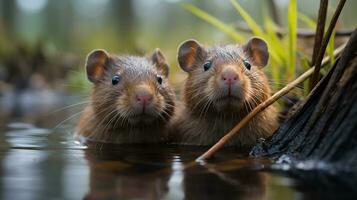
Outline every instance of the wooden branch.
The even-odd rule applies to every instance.
[[[326,21],[326,17],[328,5],[328,0],[320,0],[320,5],[317,23],[316,30],[314,45],[312,57],[311,62],[311,66],[315,66],[316,62],[316,58],[319,52],[321,44],[323,39],[325,26]],[[311,87],[310,90],[312,89]]]
[[[256,107],[246,116],[231,130],[227,133],[214,145],[207,151],[196,160],[196,161],[200,161],[209,159],[228,142],[231,138],[237,134],[239,130],[243,127],[254,117],[261,111],[263,110],[272,104],[276,101],[281,97],[286,94],[291,90],[304,81],[310,76],[313,74],[315,68],[313,67],[312,67],[293,81],[277,92],[272,96],[262,103],[260,104]],[[336,57],[340,55],[346,44],[344,44],[340,46],[334,51],[334,57]],[[328,56],[323,59],[321,66],[325,66],[329,62],[330,58]]]
[[[328,4],[328,0],[320,0],[320,6],[318,16],[317,23],[314,40],[313,52],[311,60],[311,64],[310,67],[315,66],[316,64],[316,60],[317,56],[319,53],[320,49],[324,34],[326,19]],[[309,81],[309,91],[310,91],[314,88],[315,84],[313,80],[313,77],[311,77]]]
[[[315,68],[314,73],[312,77],[312,80],[310,88],[312,88],[316,85],[319,80],[321,63],[322,60],[324,55],[329,41],[334,28],[335,28],[337,21],[343,8],[346,1],[347,0],[340,0],[338,5],[332,18],[330,24],[321,44],[315,63]]]

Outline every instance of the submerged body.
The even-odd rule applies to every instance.
[[[90,103],[85,109],[82,114],[76,129],[77,133],[87,139],[96,141],[123,144],[138,143],[153,143],[166,142],[167,138],[167,129],[168,122],[173,114],[175,104],[173,91],[168,84],[167,78],[169,68],[163,56],[159,50],[156,50],[153,55],[149,58],[133,56],[113,56],[108,54],[103,50],[96,50],[89,54],[86,66],[88,78],[94,85]]]
[[[270,97],[271,93],[267,78],[262,69],[267,63],[269,55],[265,42],[258,38],[253,38],[246,44],[241,46],[235,45],[228,45],[211,47],[206,49],[197,42],[193,40],[189,40],[180,45],[178,58],[181,68],[188,73],[188,77],[185,83],[182,95],[183,107],[174,118],[171,132],[172,140],[180,144],[197,145],[213,145],[230,130],[255,107]],[[255,117],[244,127],[240,131],[227,145],[231,146],[246,147],[254,146],[259,138],[267,138],[274,132],[278,125],[277,118],[278,114],[277,110],[274,106],[270,106]]]

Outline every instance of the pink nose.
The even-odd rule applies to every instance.
[[[148,92],[144,91],[139,91],[141,92],[137,92],[136,97],[136,99],[137,103],[143,106],[147,105],[151,103],[153,98],[153,95]]]
[[[238,74],[233,70],[229,68],[224,70],[223,70],[221,74],[221,80],[226,84],[230,86],[234,84],[238,79]]]

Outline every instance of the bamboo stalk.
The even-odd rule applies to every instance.
[[[336,25],[338,19],[346,1],[347,0],[340,0],[338,5],[331,20],[327,31],[323,38],[323,40],[319,49],[319,52],[315,61],[313,64],[315,64],[315,69],[312,78],[311,86],[309,87],[313,88],[317,83],[319,79],[320,72],[321,62],[325,53],[326,49],[327,46],[334,28]]]
[[[197,157],[196,161],[200,161],[209,159],[226,144],[231,138],[237,134],[239,130],[243,127],[254,117],[261,111],[263,110],[272,104],[276,101],[281,97],[286,94],[313,74],[315,67],[312,67],[301,75],[296,79],[277,92],[265,101],[260,104],[256,107],[246,116],[232,129],[222,137],[219,141],[203,154],[198,158]],[[334,51],[334,57],[336,57],[340,55],[344,48],[345,48],[346,44],[344,44],[340,46]],[[329,55],[322,60],[322,62],[321,66],[325,66],[330,60]]]

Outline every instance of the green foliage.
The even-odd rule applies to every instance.
[[[249,27],[253,32],[255,34],[260,37],[263,37],[265,35],[260,27],[248,13],[243,8],[236,0],[230,0],[231,3],[237,11],[243,18]]]
[[[264,19],[264,25],[266,32],[266,36],[264,36],[270,39],[266,42],[268,42],[269,48],[269,52],[270,52],[272,60],[270,62],[271,65],[274,65],[274,67],[271,67],[270,70],[272,77],[275,82],[280,83],[282,77],[281,76],[280,68],[277,63],[283,63],[282,59],[285,55],[286,54],[283,48],[283,46],[279,37],[277,36],[276,31],[276,27],[273,21],[269,17],[265,16]],[[270,49],[274,49],[274,53],[271,53],[273,51]]]
[[[296,0],[291,0],[289,6],[289,14],[288,19],[289,27],[287,36],[279,37],[276,31],[277,27],[269,16],[264,16],[264,31],[260,26],[236,0],[231,0],[230,2],[237,12],[244,20],[253,34],[266,40],[268,44],[271,58],[269,62],[270,67],[267,69],[276,84],[274,89],[278,89],[283,86],[279,83],[293,80],[295,76],[296,54],[297,49],[296,45],[297,35],[297,15]],[[209,14],[190,4],[184,4],[184,8],[209,23],[226,33],[229,29],[229,35],[235,42],[242,43],[242,41],[246,41],[248,38],[241,34],[231,26],[228,25],[214,17],[214,23]],[[224,30],[222,27],[214,24],[224,24]]]
[[[335,36],[336,29],[334,29],[330,38],[330,40],[327,47],[327,51],[326,49],[328,56],[329,54],[330,60],[330,65],[332,66],[335,61],[334,56],[333,57],[334,52]]]
[[[288,46],[287,75],[288,81],[292,81],[295,77],[295,73],[296,55],[297,47],[296,49],[297,35],[297,5],[296,0],[290,0],[289,6],[288,9]]]
[[[303,71],[307,71],[310,67],[310,61],[305,57],[306,58],[301,58],[300,63],[300,65]],[[310,91],[306,88],[309,88],[309,80],[305,80],[303,83],[303,86],[304,90],[302,92],[302,96],[306,96],[308,95]]]
[[[69,84],[65,85],[66,87],[69,91],[78,92],[80,91],[83,94],[88,94],[90,90],[91,86],[91,84],[87,78],[85,70],[81,70],[77,71],[72,71],[69,75],[66,82]]]
[[[269,32],[267,31],[264,32],[260,27],[257,22],[254,21],[254,20],[243,8],[236,0],[231,0],[231,2],[234,7],[237,11],[239,15],[241,15],[253,33],[256,36],[264,38],[267,42],[269,46],[270,50],[270,54],[273,59],[280,63],[282,60],[277,53],[278,51],[281,52],[279,53],[284,52],[279,50],[282,50],[280,44],[275,40],[279,37],[275,34],[275,29],[270,29]],[[266,22],[271,24],[271,26],[266,25],[266,27],[275,27],[274,23],[270,20],[266,20]],[[264,18],[267,19],[267,18],[268,17]],[[275,77],[278,78],[278,76]]]
[[[330,40],[326,49],[326,52],[327,54],[330,58],[330,66],[332,66],[335,61],[333,54],[334,50],[335,38],[335,32],[336,30],[334,29],[330,38]],[[314,30],[316,29],[317,23],[312,19],[305,15],[301,13],[299,13],[298,18],[303,22],[310,28]]]
[[[312,19],[297,11],[297,0],[290,0],[288,7],[288,13],[287,20],[288,27],[286,35],[280,36],[277,33],[277,26],[269,16],[264,16],[264,30],[236,0],[229,0],[237,12],[243,19],[249,28],[255,36],[262,37],[268,43],[270,56],[269,66],[267,69],[273,80],[275,89],[279,89],[284,86],[280,83],[290,82],[296,77],[296,73],[307,70],[310,66],[310,64],[305,53],[303,52],[299,52],[297,46],[297,28],[298,26],[297,21],[299,20],[304,23],[310,28],[314,30],[316,29],[316,22]],[[248,39],[245,35],[240,34],[232,25],[229,25],[212,16],[204,11],[191,4],[186,3],[182,6],[190,12],[224,32],[236,42],[243,43]],[[334,32],[327,47],[327,53],[331,58],[331,63],[334,62],[333,54],[334,48]],[[306,96],[309,93],[306,80],[304,84],[304,90],[300,92],[302,96]],[[299,64],[300,70],[296,70],[297,63]],[[299,55],[299,59],[297,62],[297,55]]]
[[[316,22],[307,16],[302,13],[298,13],[298,19],[303,22],[310,28],[315,29],[316,27]]]
[[[226,24],[213,16],[194,6],[190,4],[186,3],[181,5],[183,6],[182,7],[187,10],[193,13],[200,18],[209,23],[228,35],[236,41],[238,42],[242,42],[244,41],[244,37],[236,32],[234,28],[234,27],[231,26]]]

